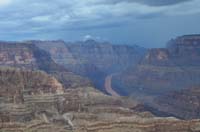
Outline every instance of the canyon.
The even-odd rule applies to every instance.
[[[54,62],[49,53],[42,50],[35,45],[21,42],[2,42],[4,41],[0,42],[0,67],[8,67],[21,69],[25,69],[35,71],[40,70],[48,73],[54,76],[65,85],[65,88],[69,88],[78,87],[83,85],[85,86],[86,85],[90,86],[92,84],[89,80],[71,72],[62,66],[61,66]]]
[[[1,102],[0,107],[0,117],[1,121],[0,126],[0,131],[9,132],[11,131],[16,132],[52,132],[56,131],[61,132],[72,132],[70,131],[79,132],[102,132],[100,131],[109,132],[118,132],[122,131],[126,132],[131,131],[135,132],[139,131],[144,132],[154,132],[158,131],[167,132],[173,131],[180,132],[198,132],[199,130],[200,120],[195,120],[185,121],[170,117],[166,118],[157,117],[147,111],[137,111],[137,108],[142,106],[137,102],[124,97],[114,97],[106,95],[91,87],[85,87],[73,89],[66,89],[52,76],[40,71],[29,71],[12,68],[4,69],[0,69],[0,75],[1,87],[0,98]],[[31,76],[28,79],[27,76]]]
[[[94,86],[100,90],[106,93],[104,85],[104,83],[106,76],[111,74],[120,72],[126,69],[127,67],[132,66],[138,63],[146,51],[146,49],[138,46],[116,45],[114,45],[108,42],[98,42],[94,40],[90,40],[74,42],[66,42],[59,40],[57,41],[27,41],[27,43],[34,44],[38,46],[40,48],[46,51],[51,55],[53,60],[58,64],[63,66],[69,70],[77,74],[90,79],[93,83]]]
[[[114,45],[107,42],[98,42],[94,40],[90,40],[73,42],[65,42],[61,40],[47,41],[34,40],[19,42],[0,42],[0,131],[7,132],[13,131],[14,132],[72,132],[138,132],[200,132],[200,126],[199,114],[200,106],[199,101],[200,72],[200,35],[184,35],[168,41],[166,48],[160,48],[146,49],[138,46]]]
[[[131,96],[136,99],[142,101],[143,103],[162,111],[166,112],[166,114],[175,116],[179,118],[184,119],[199,118],[199,109],[198,96],[198,90],[200,83],[200,48],[200,35],[185,35],[169,41],[166,48],[161,48],[149,49],[145,56],[142,60],[136,67],[130,68],[126,71],[113,77],[113,88],[120,93]],[[194,94],[196,90],[196,94]]]

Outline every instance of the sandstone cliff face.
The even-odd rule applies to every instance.
[[[61,83],[60,83],[52,76],[40,71],[30,71],[17,69],[9,68],[1,68],[0,71],[0,113],[0,117],[4,117],[4,119],[0,118],[3,120],[6,119],[12,121],[23,121],[30,120],[34,117],[34,113],[35,109],[31,107],[27,106],[32,104],[26,104],[26,96],[33,96],[39,94],[41,95],[49,93],[50,94],[60,94],[64,93],[64,89]]]
[[[120,90],[127,89],[123,92],[127,93],[132,92],[137,92],[149,94],[159,95],[170,91],[182,89],[189,87],[196,86],[200,85],[200,67],[199,63],[200,55],[199,48],[200,50],[200,36],[193,35],[189,36],[182,36],[170,41],[167,48],[159,49],[150,49],[144,58],[139,65],[135,68],[130,69],[126,72],[125,72],[120,76],[116,77],[116,82],[119,82],[121,79],[121,85],[126,85]]]
[[[65,67],[80,65],[93,65],[97,67],[99,69],[103,69],[104,71],[109,70],[121,69],[125,69],[130,65],[134,63],[134,61],[137,62],[144,49],[137,47],[131,46],[115,45],[105,42],[100,43],[93,40],[88,40],[84,42],[66,43],[63,41],[29,41],[29,43],[33,43],[37,45],[39,47],[49,52],[56,63],[61,64],[67,66]]]
[[[189,88],[179,91],[175,91],[167,94],[163,96],[159,97],[155,99],[155,107],[161,111],[164,111],[168,113],[172,114],[177,117],[185,119],[189,119],[200,118],[200,112],[199,114],[200,108],[200,89],[199,87],[195,87],[193,88]]]
[[[139,47],[133,46],[113,45],[109,43],[105,42],[100,43],[93,40],[88,40],[84,42],[66,43],[63,41],[28,41],[28,43],[36,44],[37,46],[46,51],[50,53],[52,57],[55,62],[80,75],[90,78],[97,88],[101,89],[103,91],[104,84],[104,80],[107,75],[112,73],[115,72],[120,72],[124,70],[128,67],[138,63],[141,57],[144,53],[145,49]]]
[[[3,67],[15,67],[20,69],[35,70],[41,70],[53,75],[61,82],[64,84],[65,88],[74,88],[87,85],[87,87],[91,85],[90,81],[81,77],[70,72],[65,68],[55,63],[48,52],[45,51],[40,49],[33,44],[14,42],[0,42],[0,66]]]
[[[55,78],[64,78],[68,80],[71,76],[67,77],[62,68],[55,67],[51,65],[54,62],[48,63],[43,63],[47,54],[46,52],[40,52],[37,50],[32,53],[41,53],[35,55],[34,58],[36,59],[34,68],[34,71],[30,70],[30,66],[19,63],[18,66],[8,65],[4,62],[0,71],[0,131],[11,132],[9,131],[18,132],[65,132],[71,131],[78,132],[122,132],[120,131],[129,132],[139,131],[144,132],[169,132],[173,131],[180,132],[196,132],[200,131],[199,126],[200,121],[198,120],[184,121],[173,118],[158,118],[147,111],[140,112],[135,110],[142,105],[137,102],[124,97],[113,97],[105,95],[92,87],[88,87],[85,85],[75,89],[65,89],[63,85]],[[35,68],[43,70],[54,75],[55,77],[52,76],[40,71],[35,71]],[[18,69],[10,68],[5,68],[5,66],[18,67]],[[63,84],[67,85],[65,80],[63,80]],[[56,74],[52,74],[57,72],[61,75]],[[40,61],[38,62],[38,57]]]
[[[14,132],[56,132],[54,131],[61,132],[72,132],[70,131],[79,132],[129,132],[178,132],[199,132],[199,120],[185,121],[176,120],[172,119],[146,119],[144,122],[144,120],[140,122],[136,121],[128,121],[108,122],[94,122],[84,126],[78,128],[73,130],[68,130],[65,126],[57,124],[50,124],[40,121],[34,121],[30,123],[26,124],[20,123],[3,123],[4,127],[0,130],[7,132],[13,131]]]
[[[23,70],[9,69],[1,69],[0,76],[1,85],[0,92],[0,129],[5,132],[47,132],[68,132],[72,131],[77,132],[122,132],[120,131],[129,132],[135,132],[139,131],[144,132],[169,132],[173,131],[180,132],[198,132],[200,121],[198,120],[184,121],[173,118],[162,118],[154,117],[150,112],[139,112],[132,109],[138,107],[138,102],[132,101],[125,98],[108,96],[103,94],[91,87],[85,88],[64,90],[61,84],[53,77],[46,74],[47,73]]]
[[[66,46],[64,41],[59,40],[57,41],[41,41],[33,40],[31,41],[27,41],[27,43],[35,44],[42,49],[50,53],[51,56],[54,61],[59,64],[66,65],[79,63],[72,54]]]
[[[0,71],[0,92],[0,96],[6,100],[14,101],[20,101],[20,98],[16,98],[18,97],[22,97],[22,95],[23,93],[30,94],[49,93],[57,93],[61,92],[61,94],[64,90],[62,84],[59,83],[54,77],[49,75],[44,72],[38,71],[26,71],[18,69],[10,68],[1,68]],[[22,100],[21,100],[22,102],[24,101]]]
[[[77,57],[77,61],[83,64],[91,64],[95,66],[99,69],[108,72],[108,70],[111,72],[118,69],[125,69],[129,66],[133,64],[138,61],[139,58],[142,53],[136,47],[132,46],[113,45],[109,43],[103,42],[105,43],[99,43],[93,40],[87,40],[89,41],[81,42],[76,43],[78,44],[71,45],[67,45],[68,48],[71,52],[76,59]]]
[[[199,49],[200,49],[200,35],[190,35],[188,36],[182,36],[170,41],[167,46],[167,48],[157,49],[150,49],[139,65],[135,68],[130,68],[125,72],[119,75],[113,76],[113,88],[120,93],[127,95],[132,95],[134,98],[144,102],[146,104],[155,108],[153,111],[156,113],[160,112],[164,115],[172,115],[180,118],[189,119],[199,118],[198,89],[200,85],[200,67],[199,63],[200,55]],[[189,89],[193,87],[195,89]]]
[[[199,59],[200,61],[200,36],[198,35],[186,35],[188,36],[184,36],[178,37],[175,39],[170,40],[167,44],[167,48],[159,49],[151,49],[146,56],[146,57],[143,61],[144,64],[148,64],[162,66],[181,66],[179,67],[192,66],[196,67],[200,66]]]
[[[12,43],[12,44],[5,42],[0,42],[0,65],[3,66],[12,66],[23,67],[21,68],[26,67],[31,69],[35,67],[36,68],[38,67],[36,63],[37,63],[35,57],[34,59],[34,54],[31,49],[34,46],[32,45],[28,45],[22,44],[20,45],[16,43]]]

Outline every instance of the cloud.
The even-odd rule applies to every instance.
[[[173,5],[182,3],[190,1],[193,1],[191,0],[134,0],[137,2],[148,5],[153,6],[162,6]]]
[[[0,0],[0,7],[2,7],[10,4],[11,2],[11,0]]]
[[[82,30],[92,28],[108,28],[114,26],[122,26],[127,24],[132,21],[139,19],[151,19],[156,17],[160,17],[182,15],[195,14],[200,13],[200,0],[108,0],[69,0],[71,1],[65,0],[0,0],[0,24],[1,34],[13,32],[32,33],[38,33],[51,31],[66,30],[75,30],[80,29]]]
[[[104,41],[107,39],[103,38],[102,38],[98,36],[95,36],[88,34],[84,36],[82,40],[84,41],[91,40]]]
[[[173,5],[182,3],[190,1],[193,1],[191,0],[108,0],[110,1],[106,0],[96,0],[92,3],[105,4],[116,4],[122,2],[133,3],[137,3],[153,6],[160,6]],[[87,0],[86,0],[87,2],[89,1]]]
[[[49,15],[46,15],[42,16],[38,16],[32,17],[32,19],[30,20],[37,22],[49,22],[51,20],[51,16]]]
[[[86,41],[92,39],[94,38],[90,35],[86,35],[83,37],[83,41]]]

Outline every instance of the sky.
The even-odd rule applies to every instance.
[[[115,44],[125,44],[134,45],[136,44],[145,47],[164,47],[167,41],[178,36],[188,34],[200,34],[200,0],[0,0],[0,40],[12,41],[31,40],[35,39],[44,40],[54,40],[61,39],[67,41],[73,41],[91,39],[95,39],[101,41],[109,41]]]

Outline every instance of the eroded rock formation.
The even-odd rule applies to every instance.
[[[155,108],[160,109],[158,110],[163,111],[180,118],[185,119],[189,119],[200,118],[200,112],[199,114],[200,108],[200,88],[198,87],[194,87],[192,88],[188,88],[183,90],[171,92],[163,96],[159,96],[159,97],[155,99]]]
[[[32,47],[36,47],[32,44],[24,44],[22,47],[5,45],[3,44],[1,48],[4,49],[2,57],[0,72],[0,131],[11,132],[9,131],[20,132],[72,132],[70,131],[79,132],[149,132],[199,132],[200,120],[188,120],[188,121],[177,119],[173,117],[157,117],[147,110],[144,105],[127,97],[114,97],[103,94],[94,88],[86,84],[78,85],[74,85],[67,83],[71,79],[72,82],[78,78],[72,78],[65,69],[56,64],[51,58],[47,52],[39,50],[32,51]],[[114,80],[119,79],[120,85],[122,80],[126,82],[129,89],[131,87],[135,89],[127,92],[136,92],[136,97],[142,93],[151,96],[142,96],[149,104],[153,103],[155,107],[162,111],[167,112],[178,117],[183,114],[187,117],[198,117],[199,105],[198,87],[193,89],[187,89],[180,92],[171,93],[172,87],[176,83],[176,90],[183,89],[183,86],[190,86],[190,84],[198,84],[199,71],[197,62],[191,61],[190,57],[181,60],[181,56],[182,52],[186,52],[190,55],[192,53],[187,50],[198,50],[198,48],[193,48],[186,46],[186,48],[176,50],[172,50],[175,46],[165,49],[153,49],[148,52],[147,55],[135,70],[130,69],[123,77],[117,75],[113,76]],[[92,44],[87,44],[89,45],[86,56],[94,52],[99,52],[101,51]],[[13,56],[19,56],[13,58],[11,54],[5,52],[6,46],[10,48],[9,50],[18,50],[21,52],[12,52]],[[152,102],[154,98],[151,97],[158,94],[163,95],[162,98],[158,97],[160,100],[156,102]],[[72,62],[79,59],[71,59],[76,55],[69,55],[66,53]],[[82,49],[80,45],[74,49],[76,53]],[[186,42],[193,36],[184,36]],[[95,64],[99,70],[103,62],[99,64]],[[105,58],[110,54],[110,50],[105,53]],[[198,60],[198,54],[195,53],[195,60]],[[197,41],[191,42],[198,46]],[[24,57],[25,50],[28,57]],[[105,68],[111,65],[106,63]],[[187,65],[179,65],[184,63],[187,62]],[[31,46],[27,51],[27,47]],[[6,68],[8,66],[13,68]],[[43,70],[44,72],[36,70]],[[182,82],[183,79],[187,81]],[[68,52],[67,50],[62,52]],[[79,84],[79,81],[75,82]],[[94,58],[89,59],[93,60]]]
[[[79,87],[87,85],[87,86],[91,86],[91,82],[89,80],[70,72],[65,68],[55,63],[51,57],[50,54],[45,51],[40,49],[36,46],[33,44],[14,42],[0,42],[0,67],[13,67],[21,69],[34,70],[39,70],[44,71],[56,77],[59,81],[63,83],[65,88],[72,88]]]
[[[127,131],[155,132],[159,131],[164,132],[169,132],[173,131],[180,132],[198,132],[200,121],[198,120],[184,121],[173,118],[160,118],[156,117],[147,111],[140,112],[134,109],[136,109],[142,105],[137,102],[133,101],[125,97],[112,97],[104,94],[91,87],[72,89],[64,89],[62,86],[54,77],[42,72],[31,71],[15,69],[1,69],[0,74],[1,81],[0,96],[0,117],[1,121],[0,126],[0,130],[7,132],[13,131],[14,132],[52,132],[56,131],[61,132],[67,131],[82,132],[116,132]]]
[[[114,86],[123,86],[117,91],[121,91],[126,94],[137,92],[140,93],[159,95],[170,91],[182,89],[186,88],[200,85],[200,46],[200,36],[196,35],[192,35],[186,36],[179,37],[169,42],[167,48],[150,49],[144,58],[139,65],[135,68],[130,68],[125,72],[118,76],[115,76],[114,82],[119,82]]]
[[[163,111],[167,113],[166,114],[175,116],[181,118],[188,119],[195,118],[199,118],[198,89],[200,85],[200,37],[199,35],[185,35],[172,40],[168,43],[167,48],[150,49],[144,58],[139,65],[135,68],[130,68],[125,72],[120,75],[114,76],[113,83],[115,90],[122,93],[126,95],[132,95],[134,98],[144,102],[144,103],[154,107],[159,111]],[[189,89],[194,87],[196,89]]]
[[[119,72],[123,71],[124,70],[128,67],[137,63],[139,63],[138,62],[145,51],[145,49],[137,46],[115,45],[113,45],[107,42],[99,42],[92,40],[86,40],[88,41],[81,42],[67,43],[63,41],[29,41],[26,43],[36,44],[37,46],[51,54],[52,57],[55,62],[65,67],[75,73],[89,78],[93,83],[96,87],[103,91],[104,91],[104,80],[107,75],[112,73]]]

